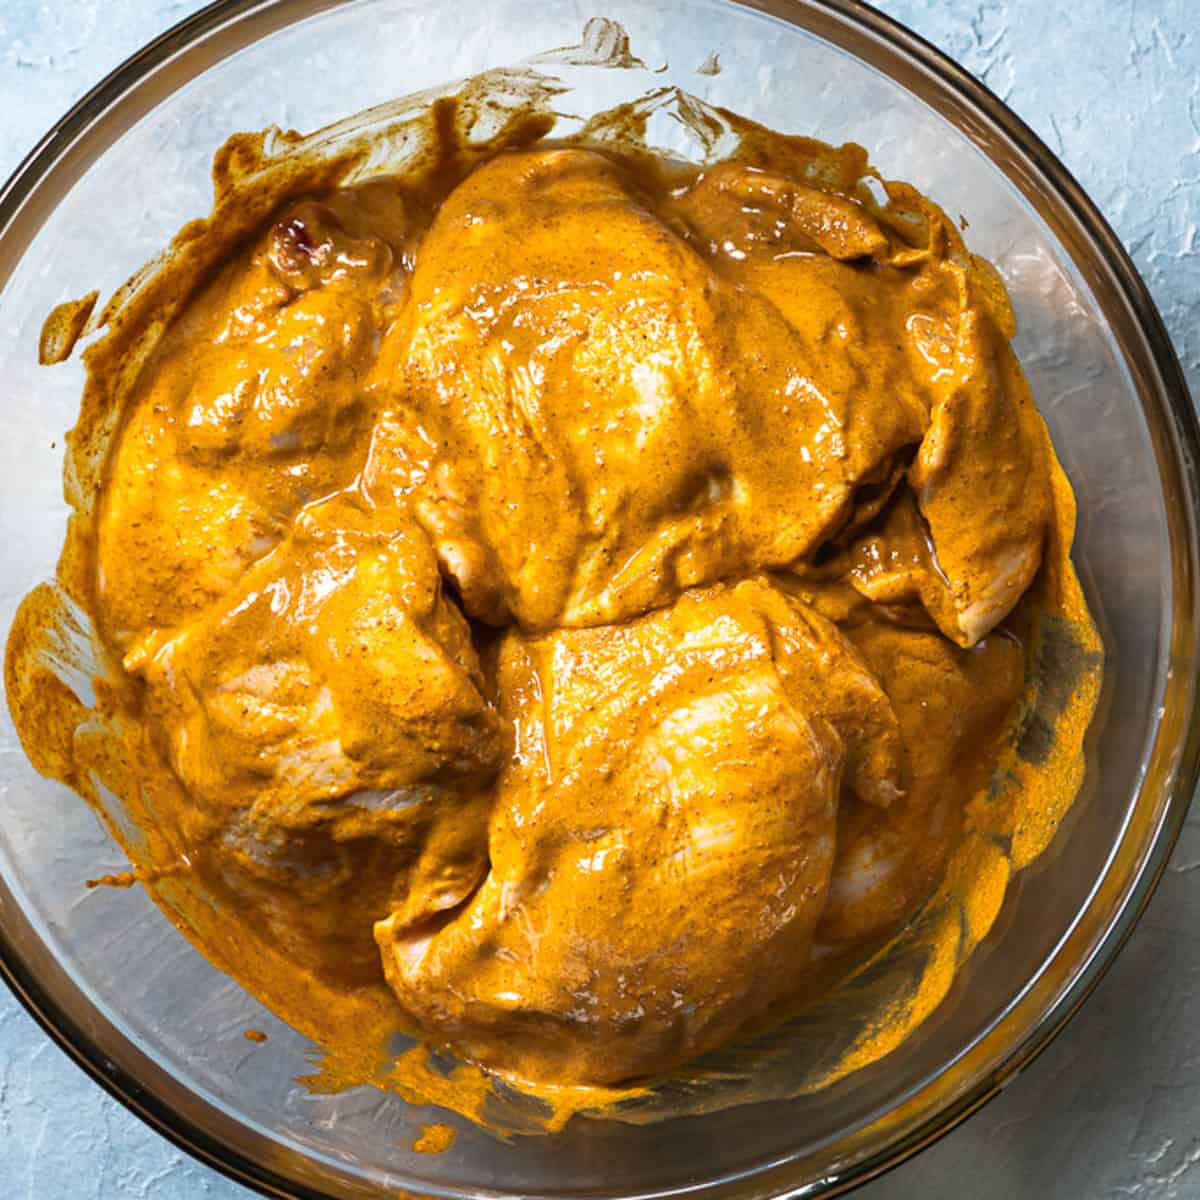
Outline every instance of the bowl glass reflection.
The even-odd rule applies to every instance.
[[[241,1180],[284,1195],[354,1197],[414,1192],[450,1196],[594,1197],[810,1195],[847,1186],[917,1149],[983,1102],[1052,1037],[1091,989],[1131,929],[1164,865],[1194,788],[1199,738],[1195,712],[1198,433],[1181,374],[1152,303],[1110,230],[1054,157],[996,99],[921,42],[857,4],[803,0],[626,0],[596,10],[565,0],[492,0],[484,5],[413,0],[215,4],[147,48],[96,89],[38,146],[0,198],[0,630],[6,631],[22,594],[52,573],[63,530],[61,439],[77,411],[83,371],[76,360],[47,370],[35,365],[39,325],[53,305],[98,287],[107,295],[211,203],[211,155],[230,132],[276,125],[308,131],[391,98],[578,41],[585,19],[600,14],[622,23],[646,69],[646,86],[676,86],[781,130],[864,144],[884,175],[908,180],[966,222],[969,247],[995,261],[1010,288],[1020,328],[1015,344],[1080,504],[1075,560],[1107,648],[1106,679],[1082,795],[1048,853],[1013,881],[1001,918],[934,1016],[897,1052],[817,1094],[644,1125],[577,1119],[558,1135],[500,1141],[464,1122],[370,1089],[320,1096],[296,1081],[312,1071],[313,1048],[202,959],[139,890],[85,889],[84,882],[127,865],[88,808],[68,789],[38,777],[22,754],[6,710],[0,716],[0,956],[4,973],[25,1004],[83,1066],[161,1131]],[[440,1156],[410,1151],[420,1123],[448,1119],[461,1133]],[[269,1033],[265,1047],[244,1040],[248,1026]]]

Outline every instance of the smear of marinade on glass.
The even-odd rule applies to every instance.
[[[935,206],[906,185],[877,181],[861,149],[777,134],[681,94],[660,92],[553,139],[552,86],[509,71],[335,137],[237,136],[217,158],[217,207],[99,316],[108,331],[84,353],[90,377],[67,461],[72,520],[57,580],[27,598],[9,640],[5,673],[13,716],[35,767],[75,787],[105,816],[151,896],[204,954],[326,1051],[319,1088],[371,1082],[502,1124],[489,1071],[544,1102],[537,1120],[552,1127],[580,1108],[664,1115],[651,1082],[723,1044],[818,1004],[844,1006],[842,1041],[786,1085],[810,1089],[886,1052],[929,1012],[997,913],[1009,873],[1042,851],[1080,784],[1082,738],[1098,693],[1100,646],[1069,559],[1074,502],[1011,348],[1014,323],[1002,285]],[[722,154],[696,167],[648,149],[646,117],[666,104]],[[919,935],[924,966],[868,1010],[853,995],[858,972]],[[48,321],[43,357],[60,360],[90,321],[94,296]],[[462,1060],[448,1077],[415,1051],[388,1056],[397,1029]],[[63,666],[73,645],[94,679],[94,705],[84,705]],[[745,1084],[725,1102],[754,1096],[754,1055],[744,1055]],[[402,165],[380,165],[379,145],[403,148]]]

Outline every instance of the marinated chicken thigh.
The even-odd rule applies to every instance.
[[[835,854],[838,799],[844,787],[869,805],[885,806],[901,793],[901,754],[896,716],[872,675],[834,626],[760,579],[686,593],[672,606],[627,624],[531,637],[512,632],[500,652],[499,682],[507,717],[514,723],[516,752],[499,781],[489,836],[490,873],[478,892],[458,911],[422,924],[398,913],[376,927],[388,977],[403,1007],[427,1030],[462,1053],[529,1079],[606,1083],[665,1069],[717,1044],[773,1003],[802,989],[813,933],[823,911]]]
[[[422,919],[460,902],[485,872],[488,786],[502,760],[507,737],[490,701],[466,622],[443,592],[432,548],[418,527],[341,497],[302,510],[288,538],[202,616],[172,633],[145,639],[125,662],[148,683],[146,709],[165,739],[167,756],[195,805],[188,819],[193,844],[217,843],[234,890],[250,890],[303,960],[340,962],[347,942],[369,963],[369,930],[355,915],[399,905],[409,919]]]
[[[501,156],[474,172],[449,196],[417,252],[410,303],[383,355],[394,403],[426,431],[431,450],[414,506],[472,615],[498,623],[511,619],[530,629],[597,624],[629,617],[668,602],[685,587],[803,560],[846,523],[859,487],[887,477],[897,451],[918,444],[927,423],[928,402],[886,383],[887,368],[871,369],[850,325],[817,302],[837,291],[827,284],[816,298],[803,273],[787,285],[797,290],[792,308],[812,307],[804,319],[746,283],[719,274],[689,242],[654,213],[651,200],[623,168],[594,151],[563,149]]]

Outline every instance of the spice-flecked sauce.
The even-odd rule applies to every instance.
[[[940,886],[1000,767],[1042,797],[1048,831],[1072,799],[1096,678],[1059,706],[1058,750],[1018,769],[1013,750],[1044,615],[1067,623],[1093,659],[1099,646],[1069,560],[1074,502],[1009,342],[1015,327],[1002,284],[937,207],[905,185],[876,180],[862,150],[782,136],[723,113],[741,137],[732,155],[699,168],[664,158],[594,128],[548,143],[544,121],[512,118],[487,147],[461,145],[452,99],[429,109],[430,151],[411,170],[346,186],[333,168],[310,176],[176,242],[177,268],[86,353],[90,384],[72,450],[106,447],[91,486],[80,491],[57,586],[29,596],[9,638],[6,681],[15,720],[34,764],[95,800],[95,779],[124,799],[131,825],[117,830],[139,880],[196,946],[330,1054],[326,1087],[370,1078],[479,1116],[486,1074],[437,1075],[380,1061],[395,1028],[574,1109],[673,1070],[827,986],[832,974],[883,945]],[[110,671],[98,677],[92,722],[39,651],[66,595],[90,616]],[[48,322],[43,356],[63,358],[91,315],[94,295]],[[253,149],[235,138],[225,168]]]

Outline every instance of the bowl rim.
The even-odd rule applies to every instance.
[[[1001,132],[1037,172],[1037,182],[1090,235],[1104,255],[1118,296],[1128,305],[1158,377],[1174,437],[1175,464],[1185,497],[1195,501],[1200,493],[1200,427],[1185,376],[1157,306],[1120,239],[1077,180],[1041,138],[988,87],[927,40],[863,0],[725,0],[734,5],[764,13],[822,38],[821,26],[850,26],[906,59],[936,82],[952,102]],[[1160,880],[1186,818],[1200,775],[1200,707],[1193,705],[1183,724],[1180,752],[1147,853],[1087,961],[1045,1015],[995,1066],[961,1095],[923,1119],[916,1127],[813,1185],[791,1183],[779,1198],[842,1194],[882,1174],[943,1137],[990,1100],[1056,1038],[1105,975],[1135,927]],[[19,952],[4,922],[0,919],[0,978],[50,1039],[112,1097],[171,1143],[234,1181],[261,1194],[291,1200],[329,1200],[328,1194],[288,1179],[239,1152],[180,1113],[107,1058],[95,1041],[60,1007]],[[342,6],[348,0],[214,0],[172,26],[124,60],[74,104],[30,150],[0,189],[0,244],[48,171],[60,164],[94,120],[170,59],[225,27],[258,15],[294,11],[294,16],[268,29]],[[1197,595],[1197,505],[1184,503],[1180,514],[1189,533],[1182,581],[1175,579],[1174,615],[1191,613],[1193,647],[1197,641],[1200,612]],[[154,96],[130,123],[159,101]],[[9,273],[0,262],[0,288]]]

